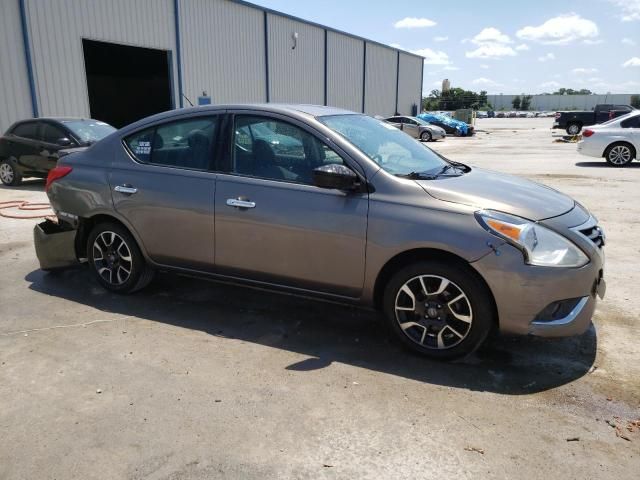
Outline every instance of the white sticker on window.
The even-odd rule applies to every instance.
[[[133,152],[137,155],[149,155],[151,150],[151,142],[147,141],[140,141],[136,147],[135,152]]]

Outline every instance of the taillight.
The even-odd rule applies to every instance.
[[[45,191],[47,191],[52,183],[57,180],[67,175],[72,172],[72,167],[68,166],[57,166],[49,171],[48,175],[46,180]]]
[[[587,129],[582,132],[583,137],[589,137],[593,135],[596,132],[590,129]]]

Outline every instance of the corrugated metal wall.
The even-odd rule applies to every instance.
[[[39,110],[41,115],[90,115],[82,46],[82,38],[166,50],[175,50],[175,32],[172,0],[108,0],[26,0],[26,8]],[[178,73],[174,68],[174,79]]]
[[[32,116],[32,111],[24,49],[23,45],[20,14],[18,0],[2,0],[0,4],[0,59],[0,132],[4,132],[14,121]]]
[[[334,32],[328,31],[327,36],[327,105],[338,107],[358,112],[362,111],[364,55],[364,41]]]
[[[366,58],[365,103],[365,113],[372,115],[390,116],[394,114],[396,105],[397,57],[396,50],[369,43],[367,43]]]
[[[415,105],[420,109],[421,99],[421,71],[423,67],[423,59],[406,54],[400,53],[399,62],[398,100],[398,112],[409,116],[412,112],[412,106]]]
[[[545,111],[560,110],[591,110],[598,104],[629,104],[631,100],[631,94],[608,94],[606,95],[532,95],[531,106],[531,110]],[[514,97],[522,95],[488,95],[488,102],[492,105],[495,110],[513,110],[512,101]]]
[[[320,28],[284,17],[268,13],[269,90],[270,89],[269,101],[275,102],[324,104],[324,30]],[[292,36],[295,32],[299,33],[295,50]]]
[[[225,0],[190,0],[180,2],[180,25],[183,72],[183,87],[185,95],[195,103],[197,98],[204,90],[211,96],[213,103],[258,102],[266,102],[266,93],[264,15],[262,11]]]

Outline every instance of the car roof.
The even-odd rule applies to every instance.
[[[139,128],[149,124],[164,120],[178,119],[191,114],[211,112],[212,114],[226,110],[247,110],[262,111],[274,113],[279,113],[295,117],[320,118],[318,117],[337,115],[363,115],[359,112],[355,112],[335,107],[309,104],[260,103],[248,103],[246,104],[223,104],[181,108],[176,109],[164,112],[145,118],[126,126],[122,129],[125,133]]]

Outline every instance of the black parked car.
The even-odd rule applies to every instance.
[[[572,135],[577,135],[583,127],[602,123],[617,117],[630,113],[634,108],[628,105],[598,104],[593,111],[560,111],[555,113],[555,121],[552,127],[554,129],[560,128],[566,130],[567,134]]]
[[[117,130],[107,123],[91,119],[69,118],[39,118],[15,122],[0,139],[0,180],[3,184],[13,186],[19,185],[24,177],[38,177],[45,178],[50,170],[56,166],[60,150],[88,146]]]

